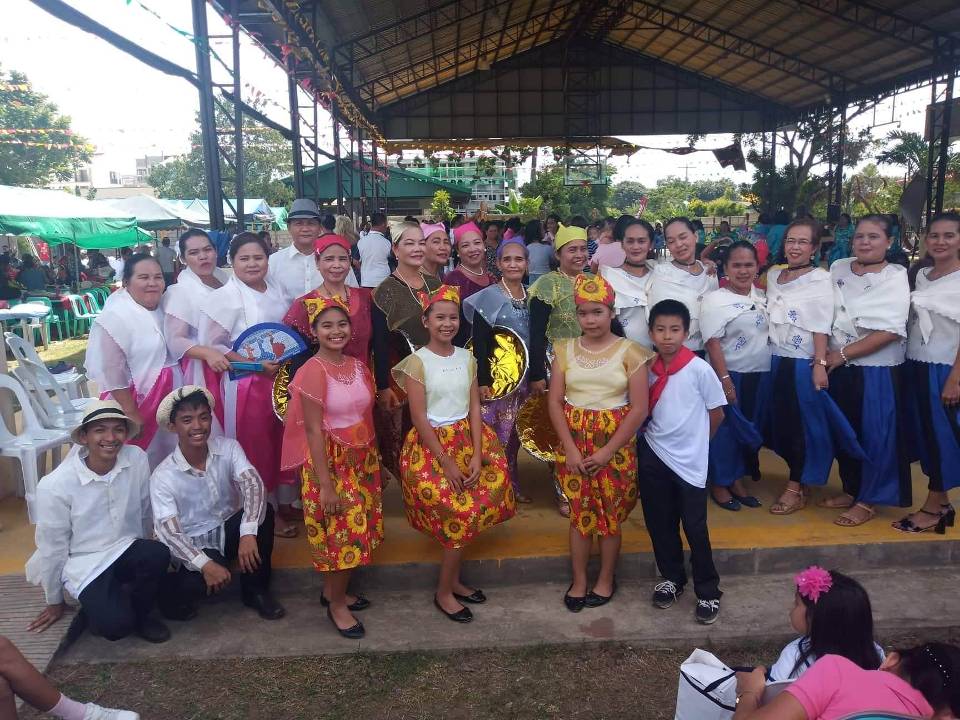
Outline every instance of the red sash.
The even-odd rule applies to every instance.
[[[682,345],[669,367],[665,367],[662,356],[658,355],[651,368],[652,372],[658,376],[649,389],[649,412],[652,417],[654,408],[665,390],[669,377],[676,374],[685,367],[696,357],[695,352]]]

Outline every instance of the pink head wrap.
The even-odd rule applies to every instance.
[[[455,242],[458,243],[465,236],[471,233],[475,233],[478,237],[483,238],[483,233],[473,220],[459,226],[453,229],[453,233],[455,238]]]
[[[425,223],[421,222],[420,225],[424,238],[429,238],[429,236],[437,232],[447,233],[446,227],[441,223]]]

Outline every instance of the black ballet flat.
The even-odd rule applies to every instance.
[[[352,626],[350,628],[344,629],[340,628],[336,623],[328,606],[327,612],[327,616],[338,632],[342,637],[353,640],[357,640],[363,638],[365,635],[365,629],[362,623],[358,621]]]
[[[726,510],[735,512],[741,510],[741,503],[736,497],[731,494],[731,499],[727,501],[723,502],[718,501],[711,492],[711,498],[716,505]]]
[[[487,599],[482,590],[476,589],[469,595],[462,595],[455,593],[452,594],[458,601],[473,604],[483,604]]]
[[[589,608],[594,608],[602,606],[610,602],[617,590],[617,585],[614,580],[611,593],[609,596],[602,596],[590,590],[585,597],[585,606]]]
[[[733,499],[737,500],[742,505],[751,508],[758,508],[762,506],[761,502],[755,496],[749,495],[742,496],[731,493]]]
[[[569,592],[572,587],[572,583],[564,595],[563,600],[565,606],[570,612],[577,613],[582,611],[586,605],[587,596],[577,597],[569,595]]]
[[[370,607],[371,603],[368,599],[360,595],[357,595],[356,600],[347,606],[348,610],[355,612],[362,611]],[[329,607],[329,601],[325,596],[321,595],[321,605],[324,607]]]
[[[461,608],[455,612],[449,613],[442,606],[436,595],[433,595],[433,604],[437,606],[437,610],[443,613],[449,619],[459,623],[467,623],[473,620],[473,614],[470,610],[470,608]]]

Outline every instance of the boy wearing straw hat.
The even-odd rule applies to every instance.
[[[64,589],[79,601],[82,615],[92,632],[113,641],[134,633],[153,643],[169,640],[170,632],[161,621],[151,615],[162,579],[170,562],[166,546],[149,538],[153,535],[149,490],[150,469],[145,451],[125,443],[139,433],[139,426],[125,415],[117,401],[93,401],[70,439],[78,446],[55,470],[41,479],[37,489],[36,551],[26,565],[26,579],[43,587],[48,606],[27,628],[40,633],[61,618],[65,610]]]
[[[242,601],[266,620],[280,619],[286,611],[270,594],[271,558],[274,540],[274,519],[262,480],[236,440],[224,437],[210,438],[214,400],[209,390],[188,384],[168,394],[157,409],[157,426],[165,427],[178,436],[178,447],[156,467],[151,478],[150,491],[157,537],[169,548],[177,569],[165,579],[160,601],[161,610],[168,619],[187,620],[197,615],[197,604],[204,596],[220,593],[231,581],[230,566],[235,560],[239,566]]]

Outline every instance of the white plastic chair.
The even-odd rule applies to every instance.
[[[42,367],[44,371],[52,375],[56,382],[65,387],[70,399],[89,397],[86,375],[76,369],[61,373],[50,373],[33,346],[14,333],[5,331],[4,335],[6,342],[18,363],[22,363],[28,359],[38,366]]]
[[[52,450],[54,463],[60,463],[62,445],[70,443],[70,432],[59,429],[50,429],[42,427],[32,407],[26,390],[17,380],[8,375],[0,374],[0,392],[7,390],[13,394],[20,406],[22,430],[16,435],[0,418],[0,456],[14,458],[19,461],[22,469],[22,484],[18,490],[18,495],[26,499],[30,524],[35,524],[34,509],[36,489],[40,478],[39,461],[48,450]]]
[[[71,399],[66,391],[46,369],[43,365],[37,365],[27,358],[11,371],[29,393],[35,410],[43,428],[71,430],[80,425],[86,406],[94,400],[89,398]]]

